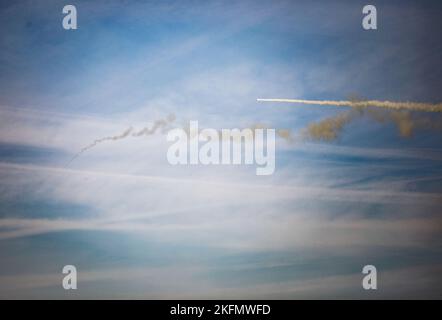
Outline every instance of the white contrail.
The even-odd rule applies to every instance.
[[[351,107],[375,107],[398,110],[420,111],[425,112],[442,112],[442,103],[434,104],[429,103],[411,102],[380,101],[378,100],[358,100],[354,101],[344,100],[312,100],[290,99],[262,99],[258,98],[257,101],[264,102],[283,102],[304,104],[315,105],[336,106]]]

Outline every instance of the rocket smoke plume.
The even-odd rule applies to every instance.
[[[357,110],[350,110],[341,113],[335,116],[324,119],[318,122],[313,123],[308,126],[302,133],[304,138],[311,138],[315,140],[320,140],[331,141],[337,139],[339,135],[342,131],[345,125],[354,119],[357,115]]]
[[[376,100],[363,100],[359,101],[341,100],[311,100],[289,99],[257,99],[257,101],[264,102],[283,102],[304,104],[313,105],[348,107],[362,108],[371,107],[376,107],[388,109],[399,110],[417,111],[426,112],[442,112],[442,103],[434,104],[429,103],[407,102],[382,101]]]
[[[153,134],[159,129],[163,129],[163,130],[167,127],[169,123],[173,122],[176,118],[174,114],[170,114],[166,119],[162,119],[156,120],[153,124],[151,128],[147,127],[135,132],[131,126],[119,135],[111,136],[100,138],[95,140],[90,144],[81,149],[78,153],[73,156],[69,162],[68,165],[83,153],[88,150],[103,142],[108,141],[114,141],[124,139],[130,136],[137,137],[144,136],[148,136]]]
[[[387,123],[391,122],[395,124],[401,137],[411,137],[416,129],[426,129],[442,131],[442,119],[439,115],[425,116],[410,111],[430,112],[437,113],[442,112],[442,104],[415,103],[409,102],[399,102],[368,100],[360,100],[356,98],[348,101],[308,100],[280,99],[258,99],[258,101],[279,102],[288,102],[306,104],[324,105],[333,106],[346,106],[352,108],[336,115],[311,124],[302,132],[302,137],[317,140],[331,141],[337,139],[346,125],[356,118],[366,115],[378,122],[383,123]]]
[[[357,117],[366,115],[377,122],[384,123],[388,123],[390,122],[396,125],[399,135],[404,138],[412,137],[414,132],[417,130],[424,130],[442,131],[442,124],[441,117],[427,117],[406,111],[388,111],[370,108],[372,109],[359,110],[353,109],[311,124],[304,130],[303,137],[318,140],[331,141],[337,139],[339,135],[343,130],[345,125],[347,124]]]

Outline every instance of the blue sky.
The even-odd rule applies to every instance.
[[[419,129],[409,138],[400,137],[394,123],[380,123],[363,116],[347,125],[335,142],[277,140],[275,175],[258,177],[251,166],[170,166],[166,158],[168,144],[164,134],[102,143],[68,164],[70,158],[97,138],[119,134],[129,127],[142,128],[174,113],[176,127],[197,119],[202,127],[226,128],[245,127],[258,123],[274,128],[289,128],[295,137],[312,122],[338,114],[342,108],[256,103],[257,98],[341,99],[355,95],[369,99],[438,103],[442,101],[440,54],[442,47],[439,33],[442,7],[437,1],[377,1],[378,31],[364,31],[361,26],[363,1],[73,1],[78,11],[78,29],[68,31],[61,28],[63,1],[13,1],[0,4],[0,290],[1,298],[361,298],[442,297],[441,270],[442,147],[439,130]],[[379,273],[379,290],[370,293],[361,289],[361,270],[365,264],[375,264]],[[79,290],[66,292],[61,286],[62,266],[74,263],[79,270]],[[440,127],[441,115],[431,114],[435,127]]]

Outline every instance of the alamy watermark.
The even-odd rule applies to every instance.
[[[365,5],[362,10],[362,12],[365,16],[363,17],[362,24],[363,29],[368,30],[377,30],[377,10],[375,6],[373,5]]]
[[[167,157],[168,162],[173,165],[195,165],[199,164],[206,165],[239,165],[241,164],[248,165],[256,164],[256,175],[270,175],[274,173],[275,169],[275,129],[252,128],[240,129],[225,129],[217,130],[212,128],[198,129],[198,121],[190,121],[188,130],[178,128],[170,130],[167,135],[167,141],[174,143],[168,148]]]
[[[77,270],[75,266],[73,265],[65,265],[63,268],[62,273],[65,274],[62,281],[62,285],[65,290],[76,290],[77,288]]]
[[[64,16],[62,21],[62,25],[65,30],[76,30],[77,28],[77,10],[75,6],[73,5],[65,5],[62,11],[65,16]]]
[[[366,290],[377,290],[377,270],[375,266],[373,265],[365,265],[362,270],[362,273],[367,275],[363,277],[362,283],[362,287]]]
[[[362,24],[363,29],[368,30],[377,30],[377,9],[375,5],[368,4],[363,7],[362,10],[363,15]],[[77,30],[77,8],[73,5],[69,4],[64,6],[62,12],[66,16],[64,16],[62,21],[62,25],[65,30]]]

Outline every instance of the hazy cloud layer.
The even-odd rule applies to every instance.
[[[79,29],[69,34],[61,28],[61,9],[58,1],[24,1],[0,8],[0,248],[0,296],[8,298],[39,297],[83,298],[285,298],[326,297],[369,298],[361,288],[361,267],[367,263],[378,266],[382,288],[375,297],[440,297],[442,179],[440,126],[433,114],[406,110],[383,111],[370,107],[342,110],[336,107],[277,105],[265,105],[255,100],[260,97],[295,97],[337,100],[346,99],[349,92],[363,92],[365,96],[383,101],[440,101],[440,20],[434,3],[426,9],[411,2],[378,4],[384,22],[375,35],[362,30],[359,1],[193,2],[142,3],[136,2],[78,1]],[[198,120],[200,128],[277,128],[276,173],[266,177],[257,177],[253,166],[170,166],[166,158],[168,145],[164,133],[171,127],[185,128],[191,120]],[[80,289],[71,297],[60,286],[61,267],[73,263],[80,269]],[[305,128],[325,142],[299,139]]]

